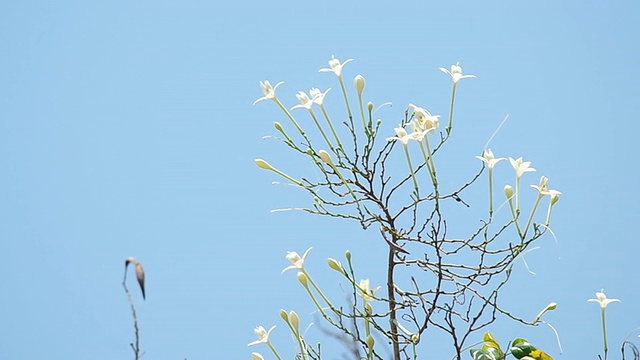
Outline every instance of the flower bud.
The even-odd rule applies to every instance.
[[[308,288],[308,280],[306,275],[302,272],[298,272],[297,277],[298,281],[306,288]]]
[[[344,271],[340,262],[332,258],[329,258],[327,262],[328,262],[328,266],[332,269],[343,274],[344,274]]]
[[[299,333],[299,318],[296,312],[292,310],[289,315],[290,322],[291,326],[295,329],[296,334]]]
[[[257,166],[263,169],[268,170],[273,170],[273,167],[268,163],[262,159],[255,159],[255,162]]]
[[[349,261],[350,263],[351,259],[351,254],[350,250],[346,250],[345,255],[345,256],[348,262]]]
[[[280,311],[280,315],[283,320],[287,323],[289,323],[289,320],[287,312],[285,310],[281,309]]]
[[[366,338],[366,343],[369,349],[372,349],[374,346],[375,342],[374,338],[370,335],[369,334]]]
[[[333,163],[330,156],[328,152],[324,150],[320,150],[319,153],[320,158],[326,163],[329,165],[333,166]]]
[[[254,352],[250,355],[252,355],[252,360],[264,360],[264,358],[261,354]]]
[[[365,86],[365,80],[363,76],[359,75],[357,75],[354,80],[354,85],[357,91],[359,97],[360,95],[361,97],[364,88]]]
[[[382,122],[381,118],[380,120],[379,118],[377,121],[377,126],[380,126]]]
[[[550,198],[550,203],[552,207],[555,203],[557,203],[559,199],[559,194],[555,193],[557,194],[552,194]]]
[[[556,302],[552,302],[546,306],[536,317],[533,322],[534,324],[537,323],[542,316],[542,315],[548,311],[551,311],[556,309],[557,308],[557,304]]]
[[[367,106],[369,114],[373,109],[373,104],[372,102],[368,102]]]
[[[280,123],[278,122],[274,122],[274,126],[279,132],[283,132],[283,129]]]
[[[510,200],[513,196],[513,188],[509,185],[505,185],[504,190],[504,192],[507,198],[508,199]]]

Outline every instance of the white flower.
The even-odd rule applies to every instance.
[[[525,173],[528,172],[532,172],[536,171],[536,169],[529,167],[531,163],[530,161],[523,162],[522,157],[519,158],[514,160],[513,158],[509,157],[509,160],[516,172],[516,177],[519,178]]]
[[[614,302],[620,302],[620,300],[618,299],[608,299],[604,293],[603,291],[599,292],[596,292],[596,298],[594,299],[588,299],[589,302],[598,302],[602,310],[603,309],[604,310],[609,303]]]
[[[561,193],[561,192],[556,190],[550,189],[548,189],[548,178],[544,176],[542,176],[539,182],[539,185],[530,185],[530,186],[538,191],[540,195],[547,195],[553,197],[557,199]]]
[[[429,131],[426,131],[422,130],[422,127],[417,120],[413,119],[409,124],[411,126],[412,132],[411,134],[416,141],[422,141]]]
[[[286,255],[287,260],[289,260],[292,265],[289,266],[282,271],[283,274],[286,270],[297,269],[302,270],[304,267],[304,262],[308,254],[312,248],[313,247],[309,247],[305,252],[301,258],[297,252],[293,251],[288,251]]]
[[[530,186],[538,191],[540,195],[548,195],[548,187],[547,182],[548,184],[548,178],[544,176],[541,176],[539,183],[539,185],[530,185]]]
[[[285,82],[280,82],[276,84],[276,85],[272,87],[269,81],[265,80],[264,82],[260,81],[260,85],[265,96],[262,97],[253,102],[253,106],[254,105],[259,102],[265,100],[275,100],[276,98],[275,91],[277,87],[284,83]]]
[[[332,88],[329,88],[323,92],[322,92],[317,88],[312,88],[309,93],[312,98],[312,101],[318,105],[322,107],[324,98],[326,95],[331,89]]]
[[[291,108],[291,110],[299,108],[304,108],[310,111],[312,106],[314,102],[313,99],[313,95],[311,99],[309,97],[305,92],[301,91],[300,91],[295,95],[298,100],[299,100],[300,104],[296,105]]]
[[[328,63],[329,63],[330,68],[323,68],[318,71],[321,72],[333,72],[336,76],[341,77],[342,70],[343,66],[347,64],[348,62],[353,61],[353,59],[349,59],[342,63],[336,58],[332,56]]]
[[[360,294],[365,301],[369,301],[373,299],[373,296],[375,296],[375,293],[380,289],[380,285],[374,289],[370,289],[370,284],[369,279],[362,279],[360,282],[359,286],[361,291],[361,294]]]
[[[496,164],[500,161],[506,159],[504,158],[495,158],[493,152],[489,149],[485,149],[482,157],[478,156],[476,156],[476,158],[484,162],[489,169],[493,169]]]
[[[402,127],[397,127],[399,128],[394,128],[395,133],[396,131],[396,136],[394,137],[388,137],[386,141],[400,140],[404,146],[408,145],[409,141],[412,140],[417,140],[417,136],[418,138],[420,134],[414,132],[407,134],[406,130]]]
[[[419,130],[433,133],[439,125],[439,115],[433,115],[427,110],[412,104],[408,104],[413,110],[413,114],[419,126]]]
[[[255,333],[258,338],[259,339],[248,344],[248,346],[251,346],[264,343],[265,344],[269,344],[269,336],[270,334],[276,326],[274,324],[267,332],[263,326],[257,326],[254,330]]]
[[[462,69],[459,65],[458,61],[455,65],[451,65],[451,71],[445,68],[440,68],[440,70],[446,73],[451,76],[454,86],[460,80],[466,78],[473,78],[477,77],[474,75],[462,75]]]

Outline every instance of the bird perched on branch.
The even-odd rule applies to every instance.
[[[147,300],[145,298],[145,289],[144,284],[145,276],[143,267],[137,259],[133,257],[128,257],[125,261],[125,277],[126,275],[126,271],[129,264],[131,263],[135,265],[135,268],[137,280],[140,286],[143,298],[143,300]]]

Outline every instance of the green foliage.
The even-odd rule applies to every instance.
[[[497,341],[490,332],[486,332],[483,337],[483,346],[479,349],[471,349],[470,353],[473,360],[501,360],[506,359],[509,354],[517,359],[528,360],[554,360],[550,356],[531,344],[526,340],[522,338],[515,338],[509,347],[509,353],[505,354],[501,349]]]

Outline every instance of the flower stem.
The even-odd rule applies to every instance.
[[[432,155],[429,142],[427,137],[425,134],[424,140],[425,146],[426,144],[427,153],[429,154],[428,159],[428,160],[430,164],[429,170],[431,179],[434,186],[434,191],[435,189],[436,195],[438,192],[438,186],[435,167],[435,162],[434,164]],[[437,200],[437,196],[436,197],[436,202]]]
[[[304,131],[299,125],[295,119],[284,105],[276,98],[274,100],[276,103],[287,116],[292,122],[301,135],[305,136],[305,132]]]
[[[330,118],[323,104],[320,107],[326,120],[337,143],[338,147],[338,148],[342,149],[343,153],[344,153],[343,147],[340,140],[339,136],[338,136]]]
[[[449,136],[452,128],[453,113],[454,109],[454,105],[456,86],[457,85],[454,81],[452,88],[450,107],[449,115],[448,124],[445,130],[446,130],[447,136]]]
[[[303,273],[307,276],[307,278],[313,287],[318,293],[322,298],[327,305],[331,306],[331,305],[330,301],[326,297],[320,289],[319,287],[311,277],[309,273],[305,270],[307,269],[302,269]]]
[[[294,328],[289,321],[286,321],[288,326],[295,337],[299,347],[300,351],[300,359],[305,360],[307,359],[305,345],[304,346],[304,341],[300,335],[297,329]]]
[[[605,309],[603,306],[601,310],[601,311],[603,339],[603,340],[604,360],[606,360],[607,359],[608,349],[606,331]]]
[[[274,354],[278,360],[281,360],[281,358],[277,351],[274,347],[270,342],[267,342],[268,347],[269,347]]]
[[[304,184],[288,175],[285,173],[273,167],[270,169],[279,175],[292,182],[301,187],[304,187]]]
[[[518,213],[519,216],[520,212],[519,200],[520,190],[520,177],[516,175],[515,188],[516,205],[515,203],[516,212]]]
[[[403,145],[405,152],[406,157],[410,171],[412,179],[414,184],[414,188],[416,193],[416,195],[419,199],[419,190],[417,181],[415,177],[415,175],[411,161],[410,156],[408,149],[408,145],[404,144]]]
[[[493,200],[492,181],[492,168],[488,168],[488,176],[489,196],[489,221],[491,221],[493,212]]]
[[[346,89],[344,85],[344,82],[341,76],[338,77],[341,88],[345,102],[347,109],[348,114],[348,118],[351,119],[352,117],[352,115],[348,99]]]
[[[362,101],[362,97],[360,93],[358,95],[358,101],[361,114],[362,121],[363,125],[363,129],[366,135],[369,135],[369,129],[366,122],[365,117],[365,115]]]
[[[309,112],[316,125],[327,144],[332,151],[335,152],[335,150],[333,146],[327,136],[323,129],[318,121],[317,117],[316,117],[314,112],[311,110],[309,110]]]
[[[518,222],[519,214],[516,210],[513,205],[512,196],[508,198],[508,200],[509,206],[512,213],[513,218],[518,234],[522,240],[524,238]]]
[[[550,200],[547,214],[547,216],[545,221],[545,225],[548,226],[549,226],[550,220],[553,204],[552,200],[551,202]]]
[[[522,239],[523,241],[525,237],[529,227],[531,224],[533,216],[536,211],[541,199],[545,196],[541,194],[539,194],[535,202],[527,222],[522,235]]]
[[[301,151],[303,150],[299,148],[288,135],[280,126],[279,128],[275,128],[285,137],[286,141],[289,145],[290,146],[296,150]]]

